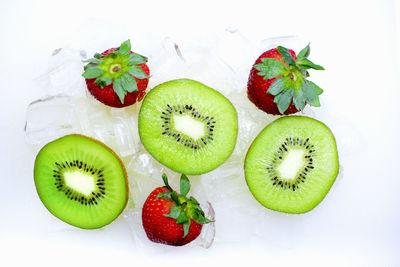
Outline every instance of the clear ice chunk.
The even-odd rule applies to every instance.
[[[171,184],[174,176],[170,176],[166,169],[166,168],[152,158],[151,155],[144,151],[143,151],[134,155],[126,166],[129,182],[131,195],[135,203],[136,207],[141,207],[144,203],[147,197],[155,187],[163,186],[162,175],[165,171]]]
[[[241,92],[245,87],[247,83],[248,75],[250,72],[251,67],[258,55],[256,49],[255,51],[256,44],[245,37],[238,29],[229,28],[219,35],[219,40],[216,45],[212,50],[215,50],[217,58],[231,71],[225,74],[231,74],[229,78],[231,89],[225,93],[234,92]]]
[[[84,63],[81,62],[86,58],[86,52],[82,50],[77,50],[70,48],[61,48],[54,50],[49,62],[49,70],[35,80],[37,85],[44,90],[45,94],[50,95],[59,95],[59,94],[71,96],[84,96],[86,93],[86,86],[85,81],[82,75]]]
[[[207,201],[206,203],[202,204],[201,205],[203,210],[205,214],[205,217],[214,222],[211,222],[203,225],[202,230],[198,238],[197,238],[192,242],[195,244],[204,248],[210,248],[214,241],[215,236],[216,232],[215,225],[215,212],[213,207],[211,203]]]
[[[125,109],[121,109],[115,108],[111,109],[111,114],[110,118],[112,123],[112,127],[114,130],[114,136],[116,144],[118,147],[119,154],[123,157],[130,156],[138,152],[140,147],[140,140],[138,132],[138,123],[137,119],[138,113],[138,104],[133,106]]]
[[[27,142],[31,144],[42,144],[67,134],[73,133],[76,124],[73,112],[74,108],[74,104],[69,96],[56,95],[58,96],[51,96],[37,100],[29,104],[27,109],[26,120],[24,129]]]
[[[149,61],[149,67],[151,70],[151,77],[149,81],[149,87],[152,88],[159,84],[170,80],[177,79],[184,77],[186,72],[187,66],[185,60],[181,53],[179,47],[171,38],[167,37],[163,39],[160,50],[156,52],[157,56],[151,56],[151,58],[155,60],[153,62]]]
[[[114,131],[111,127],[111,122],[109,112],[109,108],[94,99],[80,98],[75,100],[76,104],[74,112],[79,126],[76,130],[80,133],[87,136],[94,138],[101,141],[109,146],[114,149],[116,148],[116,144],[114,136]]]
[[[168,67],[163,69],[167,71],[166,75],[171,78],[163,80],[169,80],[173,78],[178,74],[178,78],[187,78],[199,81],[221,92],[226,93],[239,90],[239,84],[238,73],[229,64],[219,57],[217,47],[220,43],[220,40],[211,38],[207,41],[201,39],[193,42],[185,42],[178,44],[169,39],[166,40],[165,45],[166,50],[171,57],[172,58],[167,61]],[[221,50],[229,48],[227,44],[226,47],[221,47]],[[171,77],[171,69],[175,69]]]

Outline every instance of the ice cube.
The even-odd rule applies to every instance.
[[[193,243],[204,248],[210,248],[214,241],[216,231],[215,226],[215,212],[211,203],[207,201],[203,204],[201,204],[203,210],[206,218],[213,221],[202,226],[202,230],[198,238],[193,241]]]
[[[213,48],[216,52],[218,58],[222,62],[229,68],[234,75],[232,81],[235,86],[235,91],[241,91],[246,85],[248,77],[251,67],[255,60],[258,56],[255,48],[256,44],[247,39],[238,29],[229,28],[222,32],[219,36],[219,40],[215,48]]]
[[[219,91],[224,94],[235,90],[237,91],[244,85],[237,80],[238,74],[225,62],[219,57],[216,47],[219,43],[218,39],[211,38],[206,41],[203,38],[195,41],[178,44],[169,39],[170,44],[166,43],[166,47],[169,47],[168,51],[172,58],[168,63],[168,72],[167,76],[174,78],[187,78],[199,81]],[[177,68],[177,75],[173,74],[171,75],[171,69],[175,73]]]
[[[77,50],[70,48],[59,48],[54,51],[49,63],[49,69],[46,73],[35,79],[37,85],[43,89],[45,94],[54,96],[59,94],[71,96],[85,96],[86,88],[85,80],[82,76],[84,63],[82,61],[86,56],[86,52],[82,50]]]
[[[170,80],[182,78],[184,77],[187,70],[187,66],[178,46],[171,38],[167,37],[162,41],[160,51],[157,51],[157,56],[150,55],[152,59],[148,64],[151,71],[151,77],[149,81],[149,87],[152,88],[159,84]]]
[[[81,98],[75,99],[75,116],[79,126],[76,130],[77,132],[82,134],[96,139],[103,142],[114,150],[118,153],[117,149],[118,147],[115,141],[113,128],[111,126],[112,124],[109,113],[110,113],[110,108],[90,97],[86,98]]]
[[[76,122],[74,119],[74,111],[75,106],[72,100],[69,96],[58,95],[56,96],[52,96],[40,99],[30,103],[27,109],[26,120],[24,129],[27,142],[31,144],[42,144],[67,134],[73,133],[76,126]]]
[[[118,147],[119,155],[123,157],[131,156],[139,151],[140,144],[140,140],[138,132],[138,106],[139,105],[135,104],[131,106],[123,109],[117,108],[112,108],[110,116],[111,123],[110,127],[113,128],[115,141]]]

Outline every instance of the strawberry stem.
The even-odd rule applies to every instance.
[[[122,65],[118,63],[117,64],[113,64],[110,66],[110,70],[108,70],[112,73],[116,73],[122,69]]]

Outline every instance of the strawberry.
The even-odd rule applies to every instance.
[[[255,62],[250,72],[247,88],[248,99],[255,104],[260,109],[270,114],[291,114],[303,110],[307,103],[312,106],[320,107],[319,96],[324,90],[305,78],[309,77],[308,69],[325,70],[322,66],[312,63],[308,58],[310,51],[309,44],[296,56],[294,51],[281,46],[264,52]]]
[[[205,215],[199,204],[195,198],[186,196],[190,189],[190,182],[186,176],[182,174],[180,181],[180,195],[169,186],[167,176],[163,173],[164,187],[159,187],[152,191],[144,203],[142,210],[142,223],[145,231],[149,239],[154,242],[175,246],[182,246],[194,240],[201,232],[203,224],[211,222]]]
[[[84,68],[84,72],[82,75],[86,80],[87,87],[90,93],[98,100],[104,104],[113,107],[123,107],[131,105],[142,100],[145,94],[149,79],[149,69],[146,64],[147,58],[131,51],[131,44],[129,39],[119,46],[121,47],[109,49],[100,54],[96,53],[93,58],[83,61],[88,63]]]

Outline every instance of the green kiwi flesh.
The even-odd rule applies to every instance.
[[[335,138],[329,128],[321,122],[311,118],[298,116],[290,116],[278,119],[263,129],[255,139],[248,151],[245,161],[245,175],[247,184],[255,199],[264,206],[270,209],[287,213],[304,213],[313,209],[322,201],[330,189],[337,176],[339,167],[337,150]]]
[[[118,217],[126,205],[128,198],[127,176],[123,163],[113,151],[101,142],[81,135],[67,135],[49,143],[41,149],[36,158],[34,168],[34,180],[39,197],[47,209],[54,215],[63,221],[79,228],[90,229],[100,228],[108,224]]]
[[[188,79],[181,79],[166,82],[157,86],[150,91],[143,101],[139,115],[139,135],[144,146],[151,155],[158,161],[171,169],[184,174],[200,174],[208,172],[220,166],[231,154],[235,146],[238,128],[236,110],[229,100],[215,90],[199,82]]]

